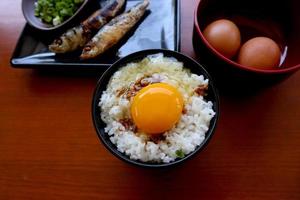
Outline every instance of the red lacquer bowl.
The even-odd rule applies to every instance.
[[[200,56],[202,61],[208,66],[212,63],[227,68],[230,70],[237,70],[246,73],[263,75],[278,74],[290,74],[296,71],[300,68],[300,15],[297,14],[300,2],[296,0],[280,1],[269,1],[251,0],[247,1],[233,0],[222,1],[214,0],[200,0],[197,5],[194,16],[194,35],[193,42],[196,53]],[[234,22],[239,28],[241,32],[242,44],[249,39],[254,37],[263,36],[271,38],[281,47],[282,57],[280,65],[274,69],[259,69],[242,65],[237,63],[234,57],[232,60],[227,58],[214,49],[208,42],[203,35],[203,31],[208,24],[219,19],[228,19]]]

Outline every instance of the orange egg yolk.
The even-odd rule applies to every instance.
[[[131,107],[131,113],[133,120],[138,128],[144,132],[148,134],[159,134],[171,129],[180,119],[183,107],[183,99],[181,93],[174,87],[165,83],[156,83],[148,86],[140,90],[133,99]]]

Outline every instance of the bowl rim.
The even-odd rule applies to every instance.
[[[219,118],[220,112],[220,101],[218,92],[209,73],[205,69],[204,67],[193,59],[181,53],[174,51],[163,49],[149,49],[136,52],[120,59],[110,66],[102,75],[98,81],[95,88],[92,99],[92,104],[91,111],[93,124],[96,131],[98,137],[104,146],[115,156],[121,160],[125,161],[125,162],[136,166],[150,168],[161,168],[173,166],[177,165],[188,159],[192,158],[194,155],[204,149],[208,144],[214,133],[216,129]],[[206,136],[204,140],[194,151],[182,158],[169,163],[149,163],[131,159],[126,155],[117,150],[117,148],[111,148],[110,143],[112,144],[110,140],[106,141],[101,132],[101,128],[97,119],[100,119],[100,122],[102,122],[101,117],[97,115],[97,110],[99,102],[99,98],[97,98],[98,94],[100,97],[105,89],[101,89],[104,81],[109,80],[114,73],[120,68],[126,64],[134,61],[139,60],[149,55],[156,54],[158,53],[169,54],[166,56],[174,55],[186,59],[188,59],[201,69],[205,78],[209,78],[209,85],[212,91],[211,91],[214,97],[213,101],[215,102],[214,105],[215,113],[216,113],[210,124],[210,129],[206,132]]]
[[[32,20],[27,16],[29,15],[27,11],[25,11],[24,5],[29,2],[25,0],[22,0],[22,12],[25,19],[27,23],[31,25],[33,27],[39,30],[45,31],[49,31],[58,29],[62,27],[68,23],[76,17],[82,10],[87,4],[90,0],[84,0],[80,6],[73,15],[60,24],[56,26],[46,27],[39,26],[32,22]],[[46,23],[42,21],[39,19],[42,22],[40,23],[46,24]],[[34,5],[33,8],[34,10]],[[49,25],[51,25],[50,23]]]
[[[252,72],[263,74],[279,74],[288,73],[294,71],[295,71],[300,68],[300,64],[290,67],[278,69],[260,69],[252,67],[248,67],[240,64],[236,62],[231,60],[224,56],[212,47],[206,39],[202,33],[198,20],[198,14],[201,6],[203,2],[203,0],[198,0],[198,2],[196,8],[194,12],[194,26],[197,32],[201,39],[209,50],[215,55],[224,61],[233,66],[240,69]]]

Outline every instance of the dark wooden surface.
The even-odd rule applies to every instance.
[[[221,94],[221,115],[217,131],[206,149],[191,160],[175,168],[160,170],[151,170],[134,167],[119,160],[109,153],[98,140],[91,121],[90,107],[92,94],[97,80],[100,74],[82,73],[68,71],[58,72],[14,69],[10,67],[9,60],[21,30],[25,22],[21,13],[20,0],[13,1],[4,0],[0,2],[0,138],[0,199],[103,199],[247,199],[300,199],[300,91],[299,87],[300,73],[295,74],[286,80],[247,96]],[[193,12],[197,0],[183,0],[182,5],[182,52],[193,57],[192,36]]]

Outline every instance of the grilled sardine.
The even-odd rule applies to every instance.
[[[98,33],[86,44],[80,57],[82,59],[86,59],[93,58],[101,54],[108,49],[117,43],[143,16],[149,4],[149,0],[145,0],[136,5],[125,13],[120,15],[113,19],[107,24],[100,29]]]
[[[59,53],[64,53],[68,52],[73,51],[84,46],[100,28],[107,23],[121,11],[126,1],[127,0],[111,0],[104,8],[100,9],[95,12],[87,19],[79,25],[66,31],[60,38],[54,40],[50,46],[49,44],[49,48],[52,52]]]

